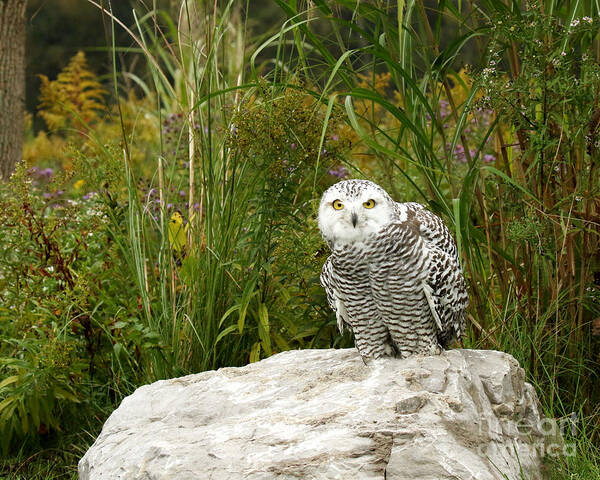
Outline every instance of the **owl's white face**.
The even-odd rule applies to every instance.
[[[364,242],[390,222],[394,213],[394,202],[385,190],[372,182],[364,180],[346,180],[337,183],[324,192],[320,203],[318,219],[319,227],[324,238],[331,246]]]

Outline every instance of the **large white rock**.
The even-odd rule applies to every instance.
[[[107,420],[99,437],[79,463],[80,479],[249,479],[381,479],[442,480],[540,479],[540,456],[544,447],[538,403],[533,387],[524,381],[524,372],[510,355],[496,351],[450,350],[438,356],[375,360],[366,367],[355,349],[289,351],[241,368],[227,368],[145,385],[129,396]]]

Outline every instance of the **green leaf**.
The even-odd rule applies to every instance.
[[[481,169],[492,173],[500,177],[512,186],[519,190],[527,196],[534,201],[539,204],[540,202],[535,195],[521,185],[513,179],[511,178],[503,172],[491,166],[482,166]]]
[[[27,434],[29,430],[29,416],[24,404],[21,402],[18,407],[19,415],[21,422],[21,431],[23,435]]]
[[[216,346],[222,338],[237,330],[237,325],[230,325],[222,331],[220,332],[215,341],[214,345]]]
[[[238,320],[238,328],[240,335],[244,331],[245,319],[247,312],[248,307],[251,300],[259,292],[254,290],[255,286],[255,282],[251,280],[248,284],[242,296],[239,313]]]
[[[0,390],[1,390],[8,385],[15,383],[20,379],[20,376],[18,375],[14,375],[4,379],[1,383],[0,381]]]
[[[260,360],[260,356],[261,344],[260,342],[256,342],[253,346],[250,353],[249,359],[250,363],[254,363]]]
[[[59,399],[63,399],[68,400],[75,403],[80,403],[80,401],[76,396],[69,392],[59,387],[54,387],[55,397]]]
[[[242,305],[238,304],[231,307],[224,313],[219,322],[219,328],[223,325],[224,321],[229,317],[229,315],[236,311],[240,310],[241,306]]]
[[[120,342],[118,342],[113,345],[113,351],[116,357],[119,358],[125,353],[125,350],[123,346]]]
[[[28,406],[28,411],[31,417],[33,426],[37,429],[39,428],[40,424],[40,419],[39,406],[37,401],[32,401]]]
[[[261,302],[259,305],[258,310],[259,323],[258,330],[259,336],[261,340],[262,346],[267,356],[270,356],[272,353],[271,348],[271,344],[270,331],[268,310],[265,304]]]
[[[9,397],[0,403],[0,425],[4,424],[9,421],[12,417],[16,408],[18,406],[16,397]]]

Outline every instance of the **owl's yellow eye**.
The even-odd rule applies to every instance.
[[[335,210],[339,210],[343,209],[344,205],[343,204],[340,200],[334,200],[332,204],[332,205]]]
[[[370,199],[363,203],[363,206],[368,209],[370,209],[374,207],[376,203],[373,199]]]

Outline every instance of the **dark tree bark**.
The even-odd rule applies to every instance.
[[[21,160],[22,154],[24,131],[25,70],[25,18],[26,0],[0,0],[0,177],[6,179],[11,175],[17,162]]]

